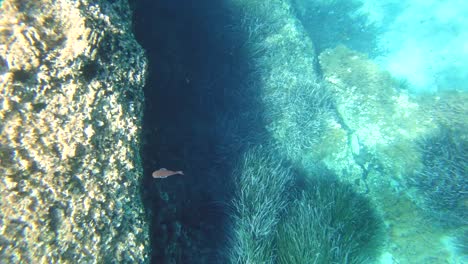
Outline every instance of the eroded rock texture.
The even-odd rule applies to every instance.
[[[0,263],[124,263],[141,263],[147,261],[148,233],[142,205],[138,192],[138,185],[142,172],[139,154],[140,133],[143,98],[142,89],[146,67],[145,55],[131,33],[130,13],[127,1],[100,1],[42,0],[34,1],[4,0],[0,7],[0,237]]]

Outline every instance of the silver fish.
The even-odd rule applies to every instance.
[[[155,178],[167,178],[167,177],[179,174],[180,175],[184,175],[183,171],[174,171],[168,170],[164,168],[160,168],[162,169],[157,170],[152,173],[152,177]]]

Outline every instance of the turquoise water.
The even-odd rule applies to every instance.
[[[468,51],[466,46],[468,35],[465,29],[468,24],[468,18],[464,15],[468,10],[468,3],[464,1],[441,1],[433,0],[429,1],[413,1],[403,4],[398,1],[364,1],[363,11],[369,15],[369,19],[385,29],[379,37],[379,45],[388,53],[377,59],[383,67],[399,78],[407,78],[412,85],[412,89],[419,91],[435,91],[457,89],[467,89],[462,84],[467,82],[468,74],[465,62],[468,58]]]

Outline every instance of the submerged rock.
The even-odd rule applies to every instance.
[[[362,54],[351,50],[343,46],[338,46],[337,48],[324,51],[319,57],[320,64],[323,72],[326,85],[333,94],[341,126],[349,136],[347,146],[328,151],[331,153],[343,151],[347,152],[353,163],[361,167],[363,172],[371,175],[378,174],[386,174],[396,178],[400,178],[412,171],[420,165],[418,151],[414,143],[415,139],[428,134],[436,127],[431,120],[421,109],[420,105],[404,91],[400,88],[400,84],[388,73],[380,69],[377,65]],[[329,163],[336,163],[347,164],[338,159],[331,159]],[[334,168],[334,164],[329,164]]]
[[[387,225],[389,241],[387,249],[393,258],[405,263],[448,263],[449,252],[441,242],[446,235],[461,232],[455,228],[445,225],[466,223],[466,187],[466,132],[466,118],[467,110],[466,103],[467,93],[462,91],[452,91],[431,95],[410,94],[402,84],[364,55],[342,46],[324,51],[319,57],[325,83],[333,95],[342,130],[347,134],[348,142],[340,147],[328,148],[323,150],[327,167],[336,172],[345,171],[343,179],[354,177],[365,183],[368,193],[382,213]],[[461,257],[453,255],[453,259]]]
[[[22,1],[4,0],[0,8],[0,243],[0,262],[43,263],[69,262],[78,263],[144,263],[148,257],[148,230],[138,186],[142,171],[139,149],[143,96],[142,90],[147,63],[142,49],[131,34],[129,7],[127,1],[76,1],[58,0]]]

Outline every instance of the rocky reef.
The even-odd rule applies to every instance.
[[[297,18],[290,1],[278,0],[267,2],[238,0],[233,2],[241,15],[239,26],[246,34],[246,51],[257,76],[255,87],[259,90],[263,121],[267,133],[263,141],[269,143],[270,153],[274,150],[291,165],[295,174],[293,178],[300,191],[309,191],[301,181],[332,175],[337,177],[338,186],[346,186],[369,204],[369,208],[378,210],[376,219],[382,217],[385,224],[385,234],[381,236],[380,230],[371,228],[356,235],[371,238],[356,251],[363,254],[355,259],[375,256],[376,263],[456,263],[461,257],[440,241],[449,241],[453,235],[465,230],[458,226],[446,227],[447,222],[463,223],[466,213],[466,134],[460,131],[466,131],[466,91],[448,91],[443,94],[413,94],[405,82],[395,78],[366,55],[342,45],[328,47],[318,54],[316,44],[318,38],[306,33],[307,25]],[[244,229],[234,230],[242,235],[235,246],[244,245],[244,250],[236,248],[234,259],[263,257],[267,263],[272,259],[283,260],[281,250],[270,250],[281,244],[270,245],[268,236],[261,238],[257,237],[255,247],[249,244],[249,233]],[[305,243],[298,242],[299,234],[308,233],[307,238],[313,237],[313,232],[304,232],[301,228],[307,226],[298,222],[310,223],[319,218],[310,209],[308,214],[301,211],[299,215],[307,218],[284,217],[289,213],[279,214],[280,223],[286,222],[288,235],[296,231],[297,236],[283,237],[289,257],[295,257],[290,248],[304,253]],[[314,199],[291,199],[287,194],[298,192],[287,189],[282,196],[287,201],[285,212],[300,211],[300,207],[294,208],[294,204]],[[385,244],[382,251],[362,257],[376,248],[372,245],[371,240],[378,240]],[[241,213],[239,209],[234,222],[242,223]],[[336,204],[339,199],[330,199],[321,204]],[[331,219],[351,219],[335,213]],[[239,257],[238,252],[267,253],[263,254],[249,254]],[[260,188],[252,185],[251,193],[259,193]],[[322,213],[328,211],[325,205],[317,210]],[[256,179],[257,175],[241,174],[248,178]],[[349,214],[359,219],[359,210]],[[347,244],[336,246],[346,252]],[[260,161],[263,157],[258,153],[256,160]],[[318,261],[324,263],[335,262],[328,260]],[[258,247],[258,252],[248,249]],[[309,253],[315,248],[309,245]],[[328,188],[333,189],[332,184],[327,184]],[[260,200],[251,199],[254,203]],[[448,127],[450,131],[443,132]]]
[[[436,125],[422,109],[415,99],[411,97],[389,73],[380,69],[378,65],[370,60],[363,54],[351,50],[343,46],[326,50],[318,57],[323,72],[325,84],[333,95],[339,126],[334,127],[330,126],[329,131],[338,130],[347,136],[339,141],[335,139],[331,142],[341,142],[341,146],[321,147],[323,152],[327,153],[324,158],[329,167],[346,170],[352,179],[354,174],[364,176],[353,180],[372,180],[372,175],[378,175],[374,182],[381,182],[382,174],[390,175],[396,179],[400,179],[418,167],[418,151],[414,142],[417,138],[426,135],[435,129]],[[328,137],[322,142],[328,142]],[[326,132],[330,135],[338,134]]]
[[[333,93],[321,79],[313,42],[296,16],[290,1],[278,0],[267,2],[237,0],[235,6],[243,16],[239,26],[248,36],[245,46],[251,62],[256,68],[257,81],[255,87],[260,93],[260,106],[266,133],[262,143],[268,151],[255,151],[246,155],[234,177],[239,178],[234,205],[233,243],[229,252],[231,263],[302,263],[306,262],[323,263],[361,263],[360,259],[373,259],[378,255],[379,245],[372,241],[383,241],[380,230],[380,219],[365,196],[355,193],[352,185],[342,185],[348,178],[347,171],[333,166],[344,162],[332,155],[338,152],[347,159],[347,131],[341,127],[339,116],[335,111]],[[363,227],[335,227],[338,222],[360,222]],[[318,190],[317,185],[324,185],[323,189],[340,190],[336,193],[350,193],[345,197],[338,197],[334,193]],[[330,208],[330,204],[354,209],[346,213],[337,207]],[[337,164],[326,164],[325,159],[336,160]],[[330,178],[335,178],[338,174],[340,179],[332,183]],[[334,233],[328,233],[323,230],[341,230]],[[348,242],[347,236],[355,238],[353,242]],[[359,230],[358,234],[345,230]],[[261,179],[262,184],[252,184]],[[312,184],[305,184],[309,180],[313,180]],[[267,196],[269,203],[263,202]],[[274,234],[280,234],[273,240]],[[323,163],[329,167],[324,169]],[[287,161],[285,166],[282,160]]]
[[[86,1],[51,0],[29,1],[4,0],[0,8],[0,222],[0,263],[145,263],[148,259],[148,230],[139,193],[139,183],[142,176],[141,162],[139,154],[144,80],[147,63],[142,49],[131,34],[131,14],[127,1]]]
[[[387,248],[393,258],[408,263],[446,263],[449,258],[455,264],[461,256],[453,255],[439,242],[460,231],[459,226],[466,214],[466,136],[461,131],[466,131],[466,122],[462,121],[468,112],[464,103],[466,99],[466,92],[453,90],[437,94],[416,95],[409,92],[403,83],[398,81],[363,54],[341,46],[321,52],[319,59],[325,84],[333,95],[339,125],[328,127],[319,146],[321,157],[326,166],[337,173],[341,172],[341,179],[350,182],[354,182],[355,188],[368,193],[380,209],[387,224],[388,244]],[[421,246],[414,241],[432,241]],[[421,226],[422,221],[427,225]]]

